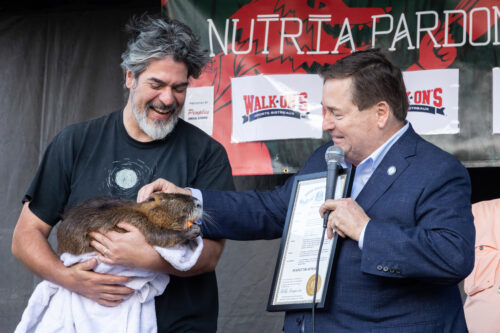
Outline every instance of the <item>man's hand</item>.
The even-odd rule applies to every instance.
[[[139,191],[137,197],[137,202],[142,202],[151,196],[151,194],[155,192],[176,193],[191,195],[191,191],[188,189],[181,188],[166,180],[161,178],[159,178],[153,182],[142,187]]]
[[[320,213],[323,217],[326,211],[331,211],[328,219],[327,232],[327,236],[331,239],[335,230],[341,237],[348,237],[358,242],[361,234],[361,233],[365,226],[370,220],[362,208],[351,198],[342,198],[344,199],[328,200],[320,207]]]
[[[133,294],[134,290],[122,285],[131,279],[128,277],[96,273],[92,271],[97,264],[97,260],[95,258],[84,262],[73,265],[68,269],[71,276],[71,283],[67,287],[67,288],[104,306],[116,306],[132,294]]]
[[[15,256],[32,271],[44,279],[52,282],[95,301],[104,306],[117,306],[134,291],[122,285],[130,280],[126,277],[95,273],[91,270],[97,265],[98,260],[94,259],[66,267],[52,249],[47,239],[52,227],[33,214],[29,207],[29,203],[25,203],[15,228],[12,243],[12,251]]]
[[[89,232],[89,236],[93,238],[90,245],[98,251],[98,259],[106,264],[151,269],[155,258],[159,256],[158,252],[147,242],[143,234],[137,227],[125,222],[121,222],[116,225],[127,232],[110,231],[105,234],[94,232]]]
[[[93,239],[90,244],[98,251],[98,259],[102,262],[112,265],[118,265],[141,268],[173,275],[186,277],[200,274],[214,270],[224,248],[224,240],[213,241],[215,240],[204,239],[204,246],[200,257],[194,267],[188,271],[177,271],[171,264],[164,260],[156,250],[151,245],[147,243],[145,238],[139,229],[132,225],[125,222],[119,222],[118,226],[127,231],[123,233],[112,231],[105,234],[94,232],[88,233]]]

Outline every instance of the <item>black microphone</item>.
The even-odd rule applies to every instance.
[[[325,158],[327,165],[327,180],[325,196],[325,200],[332,199],[334,198],[334,192],[336,185],[338,171],[341,167],[340,163],[344,161],[344,154],[343,149],[337,146],[330,146],[325,153]],[[327,226],[328,218],[330,211],[325,212],[323,226],[325,229]]]

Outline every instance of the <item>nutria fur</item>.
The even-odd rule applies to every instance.
[[[179,194],[156,193],[142,203],[111,197],[100,197],[87,200],[82,204],[71,209],[64,215],[57,232],[58,247],[57,252],[61,254],[66,252],[77,255],[95,251],[90,245],[91,238],[86,234],[91,231],[97,231],[103,233],[112,230],[123,232],[125,231],[115,225],[122,221],[128,222],[141,230],[149,244],[164,247],[170,247],[194,238],[201,233],[199,225],[192,223],[201,217],[202,211],[200,201],[190,196]]]

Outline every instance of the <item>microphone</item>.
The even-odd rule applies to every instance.
[[[339,168],[341,168],[340,163],[344,161],[344,153],[343,149],[337,146],[330,146],[325,153],[325,158],[327,165],[327,179],[325,196],[325,200],[332,199],[334,198],[334,190],[336,186],[337,177]],[[324,215],[323,224],[323,230],[317,257],[315,278],[314,283],[314,289],[312,307],[312,331],[315,332],[315,318],[316,296],[318,283],[319,269],[320,258],[322,251],[324,238],[328,222],[330,211],[326,211]],[[333,246],[333,250],[335,253],[337,236],[335,237]]]
[[[330,146],[325,153],[325,158],[327,165],[327,180],[325,196],[325,200],[332,199],[334,198],[334,192],[336,185],[338,171],[340,167],[340,163],[344,161],[344,154],[343,149],[337,146]],[[323,226],[326,228],[328,222],[328,218],[330,211],[325,212]]]

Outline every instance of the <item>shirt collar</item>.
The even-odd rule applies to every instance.
[[[370,170],[373,172],[378,166],[387,153],[396,141],[406,132],[409,127],[409,122],[405,122],[407,123],[382,145],[379,147],[360,163],[357,168],[363,167],[367,167],[371,164]],[[344,168],[350,165],[347,161],[341,164]]]
[[[381,146],[374,151],[373,153],[360,163],[360,165],[370,160],[372,161],[371,170],[372,172],[376,169],[395,142],[404,134],[409,127],[409,123],[408,122]]]

